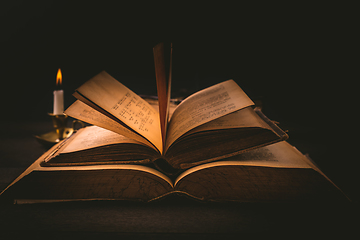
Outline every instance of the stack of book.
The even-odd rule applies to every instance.
[[[145,100],[105,72],[101,72],[78,88],[73,95],[78,99],[64,113],[92,125],[79,130],[70,137],[55,145],[37,160],[5,189],[0,197],[8,197],[19,203],[86,200],[125,200],[152,201],[171,194],[185,195],[199,200],[214,201],[264,202],[277,201],[319,201],[345,198],[341,191],[324,175],[314,163],[286,141],[289,136],[273,122],[269,120],[237,84],[232,80],[225,81],[200,91],[188,97],[177,105],[170,101],[171,83],[171,53],[166,57],[163,43],[153,48],[158,95],[158,100]]]

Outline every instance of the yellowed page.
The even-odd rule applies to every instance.
[[[169,183],[169,185],[173,186],[172,182],[170,178],[164,174],[152,168],[140,165],[122,164],[117,165],[113,164],[115,165],[101,165],[81,166],[76,166],[56,167],[42,167],[38,166],[34,171],[67,171],[71,170],[72,171],[97,170],[118,169],[133,170],[146,172],[154,175],[165,180],[165,181]]]
[[[157,149],[153,145],[144,138],[138,134],[128,129],[112,119],[101,113],[92,108],[81,101],[78,100],[72,104],[65,112],[68,115],[72,117],[88,123],[93,124],[102,128],[104,128],[126,137],[142,143],[152,148]]]
[[[198,92],[192,95],[186,99],[177,107],[172,116],[168,126],[166,149],[178,138],[190,130],[196,127],[233,112],[246,107],[250,106],[254,104],[251,100],[233,80],[228,80]]]
[[[112,77],[107,73],[103,71],[88,81],[79,88],[78,87],[77,92],[120,120],[132,129],[143,136],[156,146],[162,154],[163,148],[160,127],[160,122],[159,113],[144,100],[136,94]]]
[[[97,170],[118,169],[122,169],[135,170],[140,171],[147,172],[165,180],[169,185],[173,187],[171,179],[164,174],[156,170],[149,167],[138,165],[123,164],[115,165],[103,165],[81,166],[57,167],[42,167],[41,164],[44,160],[45,161],[56,153],[67,141],[63,141],[55,145],[40,157],[18,177],[1,192],[0,191],[0,196],[9,188],[24,177],[34,171],[63,171],[70,170],[74,171],[91,170]]]
[[[174,185],[181,179],[186,176],[197,171],[207,168],[213,167],[234,165],[251,166],[271,167],[288,168],[312,168],[307,159],[304,155],[295,148],[285,141],[283,141],[270,145],[238,155],[228,158],[223,161],[214,162],[197,166],[189,169],[178,176]]]
[[[164,60],[169,56],[165,56],[165,50],[164,43],[158,43],[153,49],[154,60],[155,66],[155,70],[157,89],[157,94],[159,102],[159,110],[161,126],[162,136],[164,144],[166,139],[166,134],[168,119],[171,89],[171,85],[172,55],[172,45],[171,43],[170,57],[170,61],[168,69],[166,63],[168,59]],[[168,70],[168,75],[166,74]]]
[[[78,151],[98,147],[113,144],[127,143],[131,143],[145,145],[147,145],[139,142],[119,134],[113,132],[109,130],[96,126],[91,126],[84,128],[80,129],[76,134],[75,138],[70,142],[65,145],[58,153],[58,154],[62,153],[66,153]]]
[[[236,128],[255,127],[259,127],[271,130],[270,126],[263,121],[254,111],[251,107],[247,107],[247,108],[234,112],[204,124],[197,127],[189,131],[184,135],[189,135],[198,132],[213,130],[227,129]]]

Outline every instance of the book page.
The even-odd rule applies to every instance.
[[[159,111],[161,127],[161,131],[162,135],[163,145],[165,145],[166,137],[166,133],[169,116],[169,109],[171,88],[172,52],[172,46],[171,44],[170,56],[170,60],[165,58],[169,57],[165,55],[164,43],[160,43],[153,48],[153,52],[154,58],[156,79],[158,100],[159,102]]]
[[[246,108],[242,109],[224,116],[199,126],[189,131],[184,135],[189,135],[195,133],[204,131],[215,130],[227,129],[236,128],[241,128],[258,127],[267,129],[271,130],[270,126],[263,121],[255,112],[250,106]]]
[[[247,152],[228,158],[223,161],[219,161],[205,164],[201,165],[191,168],[179,175],[174,185],[184,177],[190,174],[203,169],[208,168],[222,166],[230,166],[234,165],[251,166],[270,167],[285,168],[312,168],[308,163],[307,158],[300,152],[295,148],[285,141],[280,142],[263,147]]]
[[[80,129],[73,137],[73,139],[65,144],[64,147],[56,154],[73,152],[93,148],[113,144],[126,143],[130,143],[146,145],[139,142],[124,136],[118,134],[106,129],[96,126],[90,126]]]
[[[98,126],[102,128],[107,129],[116,133],[132,139],[140,142],[150,147],[155,148],[150,142],[138,134],[128,129],[112,119],[101,113],[92,108],[81,101],[77,100],[70,107],[66,109],[65,114],[66,114],[72,117],[91,124]]]
[[[174,187],[172,181],[169,177],[155,169],[145,166],[140,165],[122,164],[115,164],[111,165],[99,165],[85,166],[81,166],[49,167],[41,167],[39,166],[33,170],[38,171],[86,171],[95,170],[93,171],[100,170],[108,170],[115,169],[113,170],[119,169],[144,172],[148,173],[157,177],[162,179],[169,184],[170,187]],[[119,174],[119,173],[116,175],[124,176],[125,178],[129,178],[129,175],[125,174]],[[99,180],[95,177],[93,180],[94,184]],[[149,186],[147,186],[142,189],[148,189]],[[140,187],[136,190],[139,191]],[[132,182],[136,182],[138,181],[134,181]]]
[[[229,80],[197,92],[186,99],[177,107],[172,116],[168,126],[166,149],[178,138],[190,130],[196,127],[225,115],[254,104],[251,100],[233,80]]]
[[[161,134],[159,113],[144,100],[132,91],[116,80],[107,73],[103,71],[88,81],[79,88],[78,87],[77,92],[101,108],[115,117],[135,131],[143,136],[148,140],[155,145],[158,150],[162,153],[163,148]]]
[[[102,178],[96,177],[96,172],[100,171],[104,172],[108,170],[126,170],[142,172],[148,173],[155,176],[151,178],[154,179],[159,178],[164,180],[165,186],[168,185],[169,189],[173,187],[172,180],[164,174],[152,168],[140,165],[122,164],[101,165],[81,166],[66,166],[46,167],[42,167],[41,163],[45,161],[49,156],[53,156],[56,151],[61,147],[64,142],[64,140],[51,148],[45,153],[40,157],[30,166],[18,177],[5,188],[0,194],[1,195],[6,191],[12,186],[21,180],[26,176],[33,172],[42,171],[46,171],[50,172],[55,171],[78,171],[79,175],[81,175],[81,171],[94,171],[92,175],[91,181],[91,186],[87,184],[88,188],[93,188],[93,185],[104,186],[102,185],[98,185]],[[144,183],[144,187],[141,189],[151,192],[151,187],[147,184],[145,186],[145,182],[137,181],[131,181],[132,178],[129,179],[129,175],[124,172],[124,174],[115,173],[114,178],[123,176],[126,179],[130,180],[130,182],[135,182],[140,184]],[[24,202],[28,203],[37,202],[41,202],[41,199],[29,199],[29,201],[25,200]],[[66,199],[59,199],[59,201],[66,201]],[[93,200],[90,198],[84,198],[88,200]],[[139,191],[140,187],[135,190]],[[48,181],[50,185],[52,181]],[[154,200],[159,196],[155,196]],[[45,198],[44,202],[48,201]],[[158,185],[154,185],[155,188]],[[136,174],[133,176],[136,177]],[[76,183],[76,180],[73,182]],[[50,203],[52,200],[49,200]]]

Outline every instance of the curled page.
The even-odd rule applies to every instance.
[[[148,141],[140,135],[135,132],[128,129],[112,119],[101,113],[92,108],[79,100],[76,100],[65,112],[66,114],[72,117],[88,123],[93,124],[102,128],[107,129],[114,132],[132,139],[142,143],[153,148],[155,147]]]
[[[166,149],[168,149],[173,142],[188,131],[196,127],[228,114],[249,106],[254,105],[252,101],[233,80],[229,80],[197,92],[186,99],[177,107],[172,116],[168,126],[167,134]]]
[[[157,92],[159,104],[159,110],[161,129],[163,145],[165,145],[167,125],[168,121],[170,100],[171,87],[171,83],[172,55],[172,43],[170,50],[170,58],[165,60],[165,53],[164,44],[160,43],[153,48],[154,59],[157,88]]]
[[[77,89],[77,93],[90,102],[103,110],[107,113],[116,118],[136,132],[138,133],[148,140],[162,153],[163,150],[161,134],[159,113],[149,104],[143,99],[111,76],[107,73],[103,71],[88,81]]]
[[[103,128],[96,126],[92,126],[80,129],[77,133],[76,138],[72,139],[71,144],[67,144],[57,153],[69,153],[82,150],[95,148],[97,147],[104,146],[112,144],[129,143],[138,144],[143,144],[143,143],[136,141],[132,139]]]

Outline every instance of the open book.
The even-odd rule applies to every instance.
[[[65,147],[52,158],[45,161],[48,166],[62,165],[66,164],[81,165],[105,163],[138,163],[153,162],[159,159],[163,159],[174,169],[185,169],[202,163],[214,161],[286,139],[287,135],[271,121],[258,109],[254,109],[253,102],[232,79],[215,85],[200,91],[188,97],[177,106],[170,104],[171,78],[171,67],[169,77],[166,73],[163,55],[163,46],[159,45],[154,48],[155,66],[158,94],[158,103],[149,103],[105,72],[101,72],[78,88],[74,94],[78,100],[65,111],[67,115],[119,134],[119,136],[107,136],[111,134],[95,130],[91,128],[80,131],[68,140]]]
[[[151,201],[173,193],[187,195],[197,199],[217,201],[227,200],[236,201],[252,201],[317,200],[344,198],[338,188],[307,158],[285,141],[287,135],[263,114],[235,82],[230,80],[218,84],[193,94],[178,105],[170,103],[171,75],[171,66],[166,70],[163,45],[159,45],[154,48],[155,69],[157,81],[158,101],[146,101],[105,72],[100,73],[78,88],[74,95],[79,99],[66,110],[66,114],[94,125],[80,129],[70,137],[55,145],[36,161],[22,174],[11,183],[0,195],[15,199],[17,203],[80,200],[108,200],[113,199]]]
[[[284,141],[256,149],[223,160],[200,165],[190,168],[175,176],[170,177],[159,171],[148,166],[128,164],[113,164],[101,165],[45,167],[40,164],[55,151],[61,143],[56,145],[36,161],[22,174],[9,185],[1,194],[1,199],[8,199],[18,204],[25,203],[90,200],[125,200],[150,201],[162,198],[170,194],[177,194],[189,196],[196,199],[208,201],[268,202],[275,201],[347,201],[345,195],[306,157],[285,141]]]

